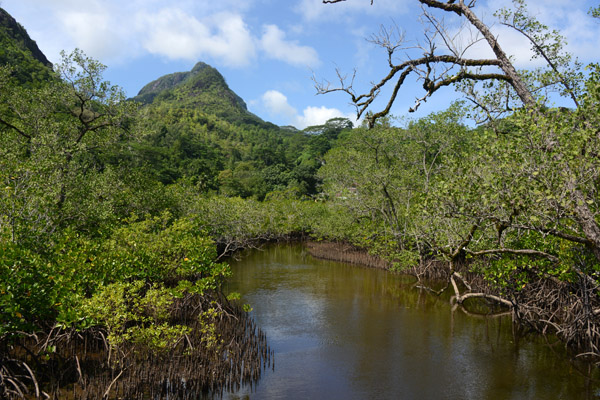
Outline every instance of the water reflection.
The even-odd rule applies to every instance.
[[[228,290],[240,292],[244,301],[252,304],[255,321],[267,334],[271,348],[275,351],[275,370],[266,372],[256,388],[246,388],[225,398],[278,399],[503,399],[597,399],[597,384],[588,382],[561,353],[562,347],[550,348],[541,338],[514,340],[510,318],[475,318],[450,309],[447,299],[435,297],[412,287],[413,278],[381,271],[314,259],[299,245],[270,247],[262,251],[251,252],[233,264],[234,276],[228,285]]]

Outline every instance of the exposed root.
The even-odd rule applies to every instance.
[[[273,353],[267,345],[265,335],[239,306],[230,303],[221,295],[188,295],[174,303],[171,312],[171,323],[190,326],[191,330],[176,345],[174,349],[166,352],[156,352],[135,344],[124,344],[109,356],[110,345],[103,330],[91,329],[83,333],[52,328],[46,335],[0,337],[0,398],[5,399],[45,398],[94,399],[190,399],[202,398],[203,393],[221,394],[225,390],[237,390],[243,385],[251,385],[257,382],[263,370],[273,364]],[[208,346],[199,316],[210,308],[218,310],[211,322],[215,325],[216,339]],[[37,365],[31,369],[27,363]]]
[[[472,298],[479,298],[493,301],[503,305],[507,307],[512,308],[513,304],[509,301],[500,297],[484,293],[465,293],[453,299],[459,304],[463,304],[465,300]]]
[[[308,251],[313,257],[318,258],[366,266],[374,268],[389,269],[390,263],[379,257],[369,254],[364,250],[345,243],[323,242],[307,242],[306,247]]]
[[[441,279],[447,282],[448,287],[453,287],[454,291],[451,302],[463,306],[466,300],[476,298],[492,302],[510,311],[515,321],[529,326],[541,334],[554,334],[568,347],[574,350],[579,358],[585,358],[600,365],[600,302],[597,285],[590,284],[589,279],[581,279],[575,282],[563,282],[551,277],[541,277],[533,273],[529,277],[529,283],[522,287],[510,290],[506,288],[502,291],[494,288],[485,281],[482,275],[470,272],[468,265],[460,265],[455,269],[434,260],[429,263],[415,268],[414,274],[419,281],[418,286],[427,286],[422,283],[429,279]],[[429,292],[436,293],[435,289]]]

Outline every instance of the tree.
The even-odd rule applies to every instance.
[[[333,201],[344,205],[357,221],[370,221],[362,236],[366,239],[361,245],[372,248],[375,241],[387,241],[387,256],[394,252],[393,248],[416,253],[416,260],[420,256],[427,257],[431,249],[423,228],[422,216],[426,201],[432,190],[438,190],[440,183],[448,178],[450,164],[447,159],[460,159],[462,152],[469,148],[468,129],[460,123],[464,110],[459,102],[443,112],[435,113],[420,120],[408,122],[404,128],[392,127],[385,118],[379,119],[374,129],[358,128],[344,136],[326,156],[324,165],[319,172],[324,181],[326,192]]]
[[[431,25],[434,36],[439,35],[446,46],[447,54],[437,55],[433,37],[425,34],[429,47],[422,47],[425,54],[421,57],[394,64],[393,56],[397,50],[402,49],[403,37],[392,40],[394,36],[384,29],[373,41],[387,49],[390,68],[389,74],[373,86],[367,94],[356,95],[351,84],[347,86],[342,78],[340,88],[331,89],[326,86],[318,86],[319,92],[324,93],[339,90],[349,93],[358,109],[359,116],[367,109],[380,92],[381,88],[395,78],[396,84],[385,109],[369,116],[369,123],[372,127],[376,119],[388,114],[398,92],[408,75],[413,72],[422,80],[426,93],[416,104],[430,96],[441,87],[465,81],[505,81],[514,89],[525,108],[531,109],[538,118],[545,118],[544,108],[538,109],[534,107],[537,102],[547,100],[539,96],[535,98],[531,89],[533,83],[530,74],[529,85],[524,78],[524,73],[518,73],[490,30],[473,12],[476,1],[465,2],[464,0],[443,2],[431,0],[417,0],[425,7],[441,10],[445,12],[457,14],[478,30],[496,55],[496,59],[470,59],[464,57],[465,51],[456,45],[436,17],[430,13],[428,9],[423,8],[424,17]],[[562,38],[555,32],[547,33],[546,27],[526,13],[525,3],[521,0],[514,0],[515,10],[504,9],[497,13],[504,24],[513,28],[522,33],[532,44],[534,54],[546,60],[550,71],[536,73],[536,81],[546,87],[552,85],[562,85],[562,94],[571,98],[577,106],[582,96],[580,88],[582,76],[575,63],[574,70],[560,71],[570,67],[570,58],[561,53]],[[567,186],[561,189],[571,193],[572,213],[596,258],[600,261],[600,227],[596,221],[595,212],[588,207],[594,200],[581,188],[579,180],[575,178],[563,184]],[[489,107],[492,102],[478,96],[471,85],[468,91],[472,96],[473,103],[479,108],[484,109],[491,116]],[[469,67],[495,66],[500,69],[502,73],[472,73]],[[585,132],[589,124],[582,115],[581,126]],[[436,74],[435,69],[438,65],[443,67],[442,73]],[[347,0],[325,0],[324,3],[336,3]]]
[[[409,111],[414,111],[440,88],[461,83],[469,84],[480,82],[498,82],[509,86],[524,107],[533,107],[540,98],[533,93],[540,87],[547,85],[547,80],[539,76],[538,86],[530,79],[518,72],[490,29],[475,13],[476,0],[466,2],[462,0],[456,1],[416,0],[422,5],[423,19],[428,23],[424,35],[424,42],[417,46],[421,52],[419,56],[396,62],[397,53],[411,49],[405,42],[405,36],[395,27],[388,29],[382,27],[379,34],[371,36],[370,41],[386,50],[389,69],[388,74],[375,83],[369,90],[361,94],[357,93],[353,86],[355,73],[350,80],[338,70],[340,85],[335,87],[328,82],[315,82],[318,94],[339,91],[348,93],[357,109],[358,118],[367,111],[384,87],[392,86],[392,92],[384,109],[369,115],[368,120],[372,127],[376,119],[388,114],[400,90],[410,75],[414,75],[422,84],[424,93]],[[554,32],[547,35],[539,35],[545,27],[527,14],[523,0],[516,0],[515,11],[502,10],[499,15],[503,23],[523,33],[527,39],[531,41],[535,54],[547,60],[556,74],[561,75],[558,69],[564,65],[564,60],[555,63],[562,38]],[[460,35],[452,35],[444,25],[443,21],[430,11],[433,9],[459,16],[467,26],[475,29],[480,35],[469,43],[463,45],[458,39]],[[473,45],[481,40],[485,40],[496,57],[491,59],[469,58],[468,52]],[[473,98],[473,102],[491,116],[493,112],[488,108],[490,105]],[[565,92],[571,94],[575,90],[565,78],[560,80],[565,87]],[[323,3],[338,3],[349,0],[323,0]],[[503,105],[505,110],[513,108],[507,99]],[[471,89],[471,97],[477,97]]]
[[[131,118],[136,106],[126,101],[121,89],[103,80],[102,76],[105,66],[87,57],[79,49],[70,54],[62,54],[62,62],[56,66],[57,79],[50,80],[37,89],[21,86],[12,80],[8,68],[0,67],[0,130],[4,131],[1,136],[0,179],[5,185],[0,197],[5,223],[10,227],[12,241],[30,240],[39,242],[39,235],[49,234],[68,221],[71,225],[86,224],[86,219],[100,211],[95,202],[91,201],[92,195],[105,196],[110,193],[96,193],[99,186],[92,185],[105,167],[102,154],[111,146],[121,141],[131,130]]]
[[[342,78],[340,87],[317,86],[321,93],[338,90],[348,92],[360,114],[367,110],[384,85],[396,81],[386,108],[368,117],[369,125],[388,113],[405,79],[413,72],[422,80],[425,93],[416,106],[444,85],[457,84],[484,117],[485,125],[471,132],[472,150],[445,154],[443,176],[432,184],[413,217],[416,236],[432,250],[432,254],[448,261],[448,288],[454,291],[457,304],[474,297],[491,299],[511,307],[517,316],[544,330],[551,328],[566,341],[599,357],[600,337],[597,333],[600,326],[600,208],[598,202],[600,175],[598,124],[600,67],[593,63],[585,76],[582,66],[562,51],[564,41],[557,31],[550,31],[527,13],[524,0],[513,0],[513,9],[502,9],[496,13],[501,23],[520,32],[531,44],[534,55],[546,61],[546,68],[530,71],[516,71],[494,38],[473,12],[476,2],[419,0],[434,36],[438,36],[445,45],[445,54],[437,54],[433,37],[427,32],[423,56],[394,64],[393,55],[402,48],[402,38],[395,40],[390,32],[384,29],[373,41],[387,49],[390,73],[360,96]],[[466,58],[430,9],[456,14],[477,30],[496,54],[495,60],[477,60]],[[466,260],[471,269],[480,273],[494,290],[481,286],[476,291],[462,271]],[[555,92],[572,102],[574,109],[550,108],[549,92]],[[495,67],[500,71],[490,73],[483,69],[472,71],[473,67]],[[476,88],[476,83],[483,83],[483,88]],[[336,3],[344,0],[326,1]]]

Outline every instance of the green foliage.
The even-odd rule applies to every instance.
[[[109,239],[88,239],[66,229],[49,254],[36,254],[24,247],[10,242],[0,242],[2,246],[0,301],[3,309],[0,333],[24,329],[34,329],[54,320],[67,326],[90,326],[91,322],[102,324],[106,323],[96,315],[86,314],[87,308],[83,307],[92,298],[91,304],[99,304],[102,297],[111,294],[111,286],[129,288],[128,282],[137,282],[134,289],[145,282],[166,283],[170,282],[169,291],[160,293],[167,287],[154,286],[145,292],[147,310],[151,302],[163,303],[165,295],[180,297],[187,293],[201,294],[209,290],[215,290],[230,273],[227,265],[214,263],[216,256],[214,242],[208,238],[190,220],[174,220],[166,213],[162,216],[127,224],[117,229]],[[154,311],[151,315],[159,319],[160,311]]]
[[[600,237],[592,235],[599,219],[600,144],[597,132],[600,97],[600,74],[598,65],[589,65],[586,75],[561,52],[560,38],[526,15],[522,1],[514,11],[501,11],[501,17],[533,37],[539,54],[556,60],[555,69],[531,73],[531,81],[555,83],[578,104],[574,110],[540,108],[518,109],[505,118],[471,130],[461,120],[471,112],[458,102],[446,110],[394,127],[392,119],[381,119],[373,129],[355,128],[344,118],[301,131],[274,127],[247,112],[245,105],[227,86],[221,74],[203,63],[189,72],[166,76],[144,88],[138,97],[143,107],[127,101],[120,89],[101,79],[105,67],[78,51],[65,55],[56,69],[61,78],[38,85],[19,84],[12,69],[0,65],[0,333],[30,332],[56,325],[81,329],[103,326],[114,351],[126,344],[159,352],[172,350],[189,328],[172,322],[169,314],[178,299],[214,292],[229,275],[229,267],[216,261],[223,254],[264,241],[300,235],[351,243],[389,260],[395,270],[403,270],[432,256],[450,261],[466,261],[503,295],[518,293],[533,280],[543,277],[573,282],[583,276],[596,280],[599,273]],[[218,302],[200,314],[204,345],[218,352],[221,341],[214,322],[221,316]],[[490,83],[485,101],[493,109],[504,95]]]
[[[4,10],[0,7],[0,66],[5,66],[9,67],[11,77],[15,79],[19,84],[29,87],[38,87],[55,78],[52,69],[52,65],[41,52],[35,43],[29,36],[23,27],[19,24]]]
[[[144,167],[164,184],[171,184],[182,179],[190,181],[203,193],[216,192],[231,197],[253,198],[261,201],[271,192],[291,191],[297,196],[317,194],[319,183],[316,173],[321,164],[322,157],[335,141],[340,132],[353,126],[347,119],[335,118],[321,126],[308,129],[303,132],[280,128],[265,122],[248,112],[244,103],[227,85],[223,77],[213,68],[200,62],[192,71],[167,75],[147,85],[135,99],[145,103],[142,129],[147,134],[142,142],[133,146],[134,154],[128,158],[135,168]]]
[[[107,330],[109,343],[115,351],[125,343],[158,352],[172,349],[189,328],[171,323],[171,307],[175,299],[217,290],[229,273],[227,265],[216,263],[215,243],[190,219],[178,218],[167,210],[177,211],[177,191],[166,188],[144,165],[130,168],[137,161],[130,150],[138,143],[137,106],[125,100],[121,90],[102,80],[104,66],[76,51],[64,57],[57,70],[62,80],[53,80],[37,87],[24,86],[12,79],[11,70],[0,66],[0,181],[3,187],[0,196],[0,336],[17,332],[32,332],[58,325],[67,328],[85,329],[97,325]],[[198,162],[211,156],[211,148],[184,136],[177,139],[176,152],[193,152]],[[203,165],[197,163],[195,172],[204,170]],[[185,168],[192,169],[192,163],[186,163]]]
[[[408,124],[403,128],[395,128],[385,122],[370,130],[357,129],[346,135],[327,154],[319,175],[324,179],[327,196],[348,214],[343,227],[332,226],[327,237],[340,238],[389,258],[395,267],[401,269],[427,257],[440,257],[450,261],[469,260],[471,266],[504,294],[522,290],[531,280],[548,277],[572,282],[582,276],[598,279],[600,241],[595,232],[600,211],[597,199],[600,165],[596,156],[600,151],[597,133],[599,94],[598,67],[591,65],[584,89],[573,91],[579,105],[575,110],[539,108],[517,110],[504,120],[472,130],[460,124],[461,109],[457,104],[448,110]]]
[[[172,350],[181,338],[190,331],[188,327],[177,324],[173,325],[168,322],[169,309],[173,302],[173,297],[168,289],[155,285],[149,288],[143,281],[134,281],[130,283],[118,282],[102,287],[90,298],[84,300],[80,307],[82,314],[93,324],[100,324],[108,329],[107,339],[112,347],[116,350],[125,343],[132,343],[138,345],[138,348],[159,352]]]
[[[218,306],[216,302],[213,302],[210,308],[199,315],[199,319],[203,327],[201,331],[202,335],[202,342],[206,348],[211,349],[215,349],[219,346],[223,344],[223,339],[220,338],[219,334],[216,329],[215,323],[216,319],[220,317],[221,313],[216,306]]]
[[[346,134],[325,157],[325,164],[319,172],[325,183],[325,191],[331,200],[347,208],[362,228],[361,233],[350,240],[355,244],[392,259],[398,258],[397,249],[403,252],[402,258],[413,251],[422,234],[417,226],[423,215],[422,207],[428,194],[441,178],[447,167],[445,160],[467,150],[470,146],[466,128],[459,121],[463,112],[460,105],[456,104],[447,111],[430,115],[422,120],[409,122],[404,128],[393,127],[385,120],[373,129],[360,128]],[[426,248],[421,248],[417,254],[426,252]]]
[[[5,187],[0,193],[0,204],[4,210],[2,219],[8,226],[3,230],[11,234],[11,240],[18,242],[27,241],[41,243],[49,240],[49,235],[68,224],[72,226],[93,226],[102,215],[91,212],[96,205],[91,205],[88,194],[93,193],[101,198],[108,195],[97,191],[102,185],[103,153],[114,147],[129,130],[135,107],[124,101],[122,90],[102,80],[103,65],[84,56],[80,51],[76,50],[71,55],[63,54],[63,62],[57,66],[57,71],[63,80],[49,82],[39,88],[29,88],[17,85],[10,77],[10,71],[0,66],[0,178]]]

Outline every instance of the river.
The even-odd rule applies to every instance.
[[[275,356],[274,368],[266,370],[256,386],[225,394],[226,399],[496,399],[600,399],[600,385],[597,380],[586,378],[588,366],[571,363],[560,343],[548,344],[547,340],[536,335],[515,336],[510,317],[476,317],[467,315],[459,310],[452,311],[447,297],[439,298],[413,287],[414,278],[380,270],[315,259],[308,254],[301,244],[268,247],[243,254],[239,261],[232,261],[233,277],[228,281],[227,290],[241,293],[243,301],[253,306],[252,316],[265,332]]]

